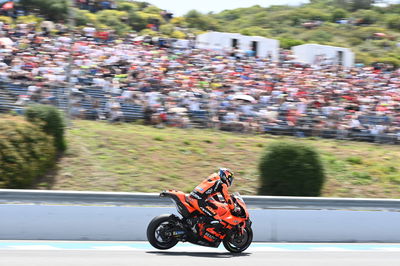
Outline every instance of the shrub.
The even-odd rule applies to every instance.
[[[0,14],[0,21],[5,23],[7,24],[11,24],[13,23],[13,19],[11,17],[5,16],[1,16]]]
[[[32,122],[40,126],[45,133],[50,135],[54,137],[54,145],[59,153],[66,150],[66,142],[64,136],[65,125],[62,113],[54,106],[46,105],[42,105],[36,104],[38,105],[33,105],[27,108],[25,115],[28,121]]]
[[[375,58],[373,61],[373,63],[381,63],[390,64],[397,68],[398,67],[400,67],[400,60],[392,57],[383,57],[381,58]]]
[[[173,38],[179,39],[183,39],[186,38],[186,34],[181,31],[178,31],[176,30],[172,32],[170,36]]]
[[[126,22],[128,19],[128,13],[124,11],[110,10],[103,10],[96,13],[97,20],[101,23],[113,29],[120,35],[125,34],[125,33],[130,31],[131,29],[127,24],[126,26]]]
[[[266,152],[262,157],[259,166],[261,181],[261,186],[259,190],[259,194],[270,195],[301,196],[319,196],[325,177],[323,167],[318,153],[312,148],[304,145],[292,143],[278,142],[268,146]]]
[[[83,10],[75,8],[74,10],[75,14],[75,22],[77,26],[84,26],[90,24],[94,25],[94,26],[98,27],[100,23],[99,22],[96,15],[86,10]]]
[[[386,20],[387,27],[391,29],[400,30],[400,22],[399,15],[397,15],[391,14],[393,15],[389,15]]]
[[[257,26],[253,26],[251,27],[247,27],[241,30],[240,33],[244,35],[253,36],[261,36],[268,37],[270,34],[268,29],[265,29],[261,27]]]
[[[173,32],[175,27],[171,24],[165,24],[160,26],[160,31],[159,29],[160,33],[161,33],[165,35],[169,35],[173,33],[171,32]]]
[[[56,154],[55,147],[52,145],[53,137],[46,134],[36,125],[28,122],[19,117],[6,117],[2,116],[0,120],[0,188],[24,188],[28,187],[39,177],[46,173],[47,169],[53,166]]]
[[[294,46],[300,45],[305,43],[304,41],[300,40],[293,39],[287,38],[279,38],[280,44],[281,47],[285,49],[289,49]]]
[[[29,15],[27,16],[20,16],[16,19],[16,23],[19,24],[23,24],[36,23],[38,24],[42,22],[43,20],[43,18],[37,17],[33,15]]]

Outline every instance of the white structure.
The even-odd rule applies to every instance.
[[[262,58],[269,57],[274,61],[277,61],[279,58],[279,41],[277,40],[256,36],[247,36],[236,33],[210,32],[198,35],[196,39],[196,47],[202,49],[222,50],[228,52],[249,53],[257,56]]]
[[[292,47],[293,54],[296,59],[294,60],[316,66],[325,65],[341,65],[345,67],[354,67],[354,54],[351,50],[347,48],[331,46],[315,44],[305,44],[301,45]]]

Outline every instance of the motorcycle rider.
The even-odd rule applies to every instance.
[[[209,201],[210,198],[214,198],[218,200],[218,194],[222,195],[226,203],[231,211],[235,211],[235,206],[227,189],[232,185],[234,179],[234,175],[232,171],[227,168],[220,168],[217,173],[212,174],[197,186],[195,188],[190,194],[190,204],[199,211],[204,214],[209,218],[208,225],[214,222],[219,223],[216,211],[218,208],[216,205]]]

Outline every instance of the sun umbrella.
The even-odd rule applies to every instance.
[[[255,102],[256,101],[252,96],[243,94],[237,94],[239,95],[234,95],[232,99],[235,100],[242,100],[251,102]]]

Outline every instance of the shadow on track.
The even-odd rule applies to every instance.
[[[219,258],[224,258],[241,257],[248,256],[252,253],[234,253],[226,252],[222,253],[216,252],[183,252],[163,251],[148,251],[145,253],[166,256],[181,256],[198,257]]]

